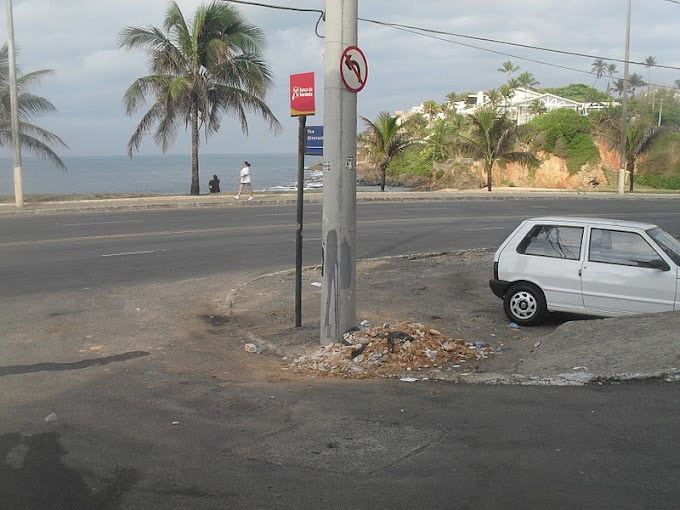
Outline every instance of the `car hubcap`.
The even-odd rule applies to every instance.
[[[525,320],[530,318],[537,312],[537,304],[533,295],[527,292],[518,292],[512,296],[510,303],[510,308],[514,316],[520,319],[524,319]]]

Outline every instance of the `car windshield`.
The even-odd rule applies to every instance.
[[[680,265],[680,242],[673,237],[669,233],[658,227],[645,231],[673,261],[675,264]]]

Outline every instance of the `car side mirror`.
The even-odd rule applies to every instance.
[[[653,259],[648,262],[648,267],[652,269],[657,269],[663,271],[669,271],[670,267],[666,262],[659,258],[655,259]]]

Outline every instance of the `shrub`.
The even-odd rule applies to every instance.
[[[536,132],[542,133],[543,145],[541,149],[566,160],[568,170],[573,174],[579,171],[582,166],[588,163],[597,163],[600,159],[600,154],[591,137],[594,127],[590,121],[573,110],[567,109],[558,109],[533,119],[529,123]]]
[[[640,185],[652,188],[671,190],[680,190],[680,175],[669,175],[645,174],[637,177],[637,183]]]

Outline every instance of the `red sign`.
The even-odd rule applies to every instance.
[[[290,75],[290,104],[291,116],[311,115],[315,114],[314,74],[312,72],[306,73]]]

